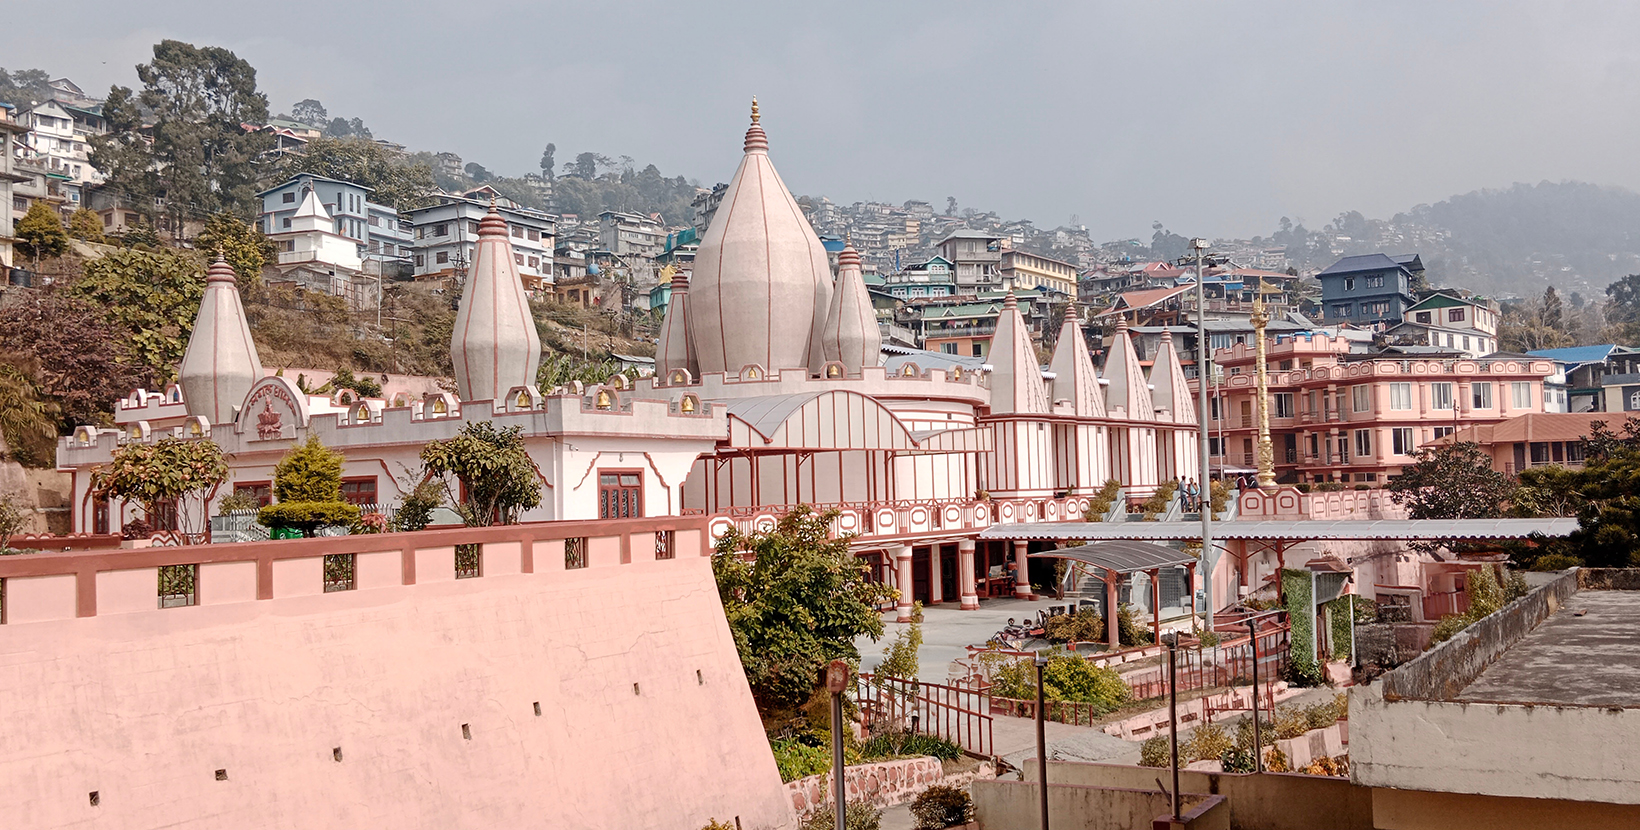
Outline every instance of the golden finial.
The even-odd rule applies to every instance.
[[[755,94],[752,99],[751,110],[751,120],[753,124],[758,124],[760,120],[760,115],[758,102]]]

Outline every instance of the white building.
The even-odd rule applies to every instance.
[[[48,171],[65,177],[63,187],[71,208],[80,207],[84,185],[102,182],[104,176],[89,163],[90,136],[106,132],[100,112],[68,106],[56,100],[47,100],[20,112],[19,120],[30,129],[25,141],[24,155]]]
[[[477,200],[446,196],[436,204],[403,212],[403,217],[414,226],[413,255],[413,272],[417,280],[453,278],[473,267],[480,222],[488,211],[485,203]],[[553,257],[556,221],[550,214],[518,208],[497,208],[506,222],[515,266],[527,289],[536,290],[550,286],[553,281]]]

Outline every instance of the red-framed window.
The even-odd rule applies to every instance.
[[[599,517],[603,519],[641,517],[643,513],[642,508],[642,470],[599,470]]]
[[[271,506],[273,494],[271,481],[257,481],[255,482],[235,482],[234,487],[234,495],[239,496],[248,496],[256,499],[259,507]]]
[[[171,531],[179,530],[178,505],[176,499],[169,499],[154,503],[154,515],[147,517],[150,529],[154,531],[166,530]]]
[[[92,532],[98,534],[110,534],[110,504],[106,498],[97,498],[92,501],[92,511],[93,523]]]
[[[377,496],[377,477],[365,477],[343,478],[341,485],[342,499],[354,505],[373,505],[378,503]]]

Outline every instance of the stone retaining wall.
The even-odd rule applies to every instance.
[[[930,787],[944,782],[942,761],[931,757],[916,757],[847,767],[845,774],[846,795],[849,802],[861,801],[880,807],[892,806],[908,802]],[[822,808],[832,803],[834,781],[832,773],[828,772],[791,781],[785,784],[794,812],[804,822]]]

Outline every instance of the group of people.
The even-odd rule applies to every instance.
[[[1186,477],[1181,481],[1176,479],[1177,484],[1176,491],[1181,502],[1182,512],[1199,512],[1202,501],[1202,488],[1194,478]]]

